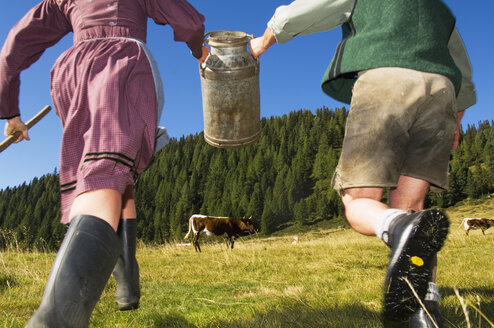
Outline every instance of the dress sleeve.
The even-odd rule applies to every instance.
[[[456,27],[451,35],[448,45],[451,55],[456,65],[462,73],[462,84],[457,96],[457,103],[458,111],[462,111],[470,107],[476,103],[476,96],[475,87],[472,78],[472,69],[467,52],[461,37]]]
[[[270,21],[268,22],[268,26],[273,32],[278,43],[284,43],[289,41],[298,35],[305,35],[332,30],[347,21],[354,7],[355,0],[296,0],[288,5],[278,7]]]
[[[45,50],[59,41],[63,36],[71,31],[71,25],[54,0],[45,0],[30,10],[10,31],[0,53],[0,118],[6,119],[20,115],[18,104],[19,104],[20,73],[38,60]]]
[[[202,55],[202,47],[205,28],[203,24],[205,20],[204,16],[199,13],[194,7],[184,0],[148,0],[148,16],[152,18],[157,24],[162,25],[169,24],[174,31],[174,40],[179,41],[186,42],[192,53],[196,58],[200,58]]]

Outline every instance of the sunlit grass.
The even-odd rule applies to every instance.
[[[295,246],[291,244],[296,232],[263,239],[257,235],[243,238],[236,242],[234,251],[229,251],[221,240],[201,239],[202,253],[196,253],[193,247],[178,247],[174,244],[152,246],[139,244],[137,256],[140,264],[142,296],[140,309],[133,311],[119,312],[112,300],[116,285],[111,278],[91,318],[91,327],[315,327],[383,327],[380,315],[382,308],[382,285],[387,264],[388,248],[376,238],[362,236],[346,228],[331,229],[325,228],[297,234],[299,241]],[[467,320],[455,288],[467,304],[468,319],[472,327],[491,327],[488,320],[494,320],[494,272],[492,263],[494,240],[494,230],[487,230],[485,237],[478,229],[467,236],[459,225],[463,217],[494,217],[494,201],[490,200],[480,203],[465,203],[448,211],[452,223],[446,245],[439,254],[438,282],[442,296],[441,310],[446,327],[467,327]],[[55,254],[42,252],[22,252],[13,243],[0,254],[0,327],[23,327],[38,305]]]

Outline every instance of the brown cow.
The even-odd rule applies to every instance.
[[[466,231],[467,236],[469,234],[469,230],[474,229],[472,230],[481,229],[483,234],[485,235],[484,231],[488,229],[493,226],[494,226],[494,220],[492,219],[480,218],[464,218],[460,226],[463,225]]]
[[[238,219],[226,217],[218,217],[195,214],[189,218],[189,228],[188,232],[183,239],[187,239],[192,230],[194,234],[193,243],[196,251],[202,252],[199,245],[199,238],[201,233],[205,233],[209,235],[213,234],[220,237],[222,235],[226,237],[227,248],[231,246],[233,250],[235,238],[249,234],[255,231],[254,227],[250,219],[245,217]]]

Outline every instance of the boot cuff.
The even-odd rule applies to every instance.
[[[429,301],[438,302],[440,301],[440,294],[438,285],[432,282],[429,282],[428,287],[427,293],[425,297],[425,301]]]

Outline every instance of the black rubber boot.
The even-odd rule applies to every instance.
[[[114,277],[117,283],[117,290],[115,296],[115,301],[120,311],[127,310],[137,309],[139,305],[140,294],[139,277],[139,267],[135,256],[136,252],[136,243],[137,221],[136,219],[122,219],[120,222],[117,233],[122,243],[122,252],[113,271]]]
[[[439,312],[439,303],[434,301],[423,301],[424,304],[431,317],[429,316],[421,306],[410,318],[409,323],[410,328],[443,328],[442,320],[441,316]]]
[[[400,215],[391,222],[388,230],[391,249],[390,260],[387,271],[384,286],[384,315],[386,319],[397,321],[407,321],[413,313],[417,311],[420,306],[419,302],[412,291],[411,286],[415,291],[420,299],[424,299],[432,273],[431,267],[436,254],[442,247],[447,236],[449,225],[449,220],[439,209],[421,211],[410,214]]]
[[[40,306],[25,327],[32,328],[41,327],[45,328],[50,327],[57,328],[88,327],[91,314],[105,287],[121,251],[121,245],[117,235],[111,226],[106,222],[94,216],[82,215],[73,218],[52,266]]]

